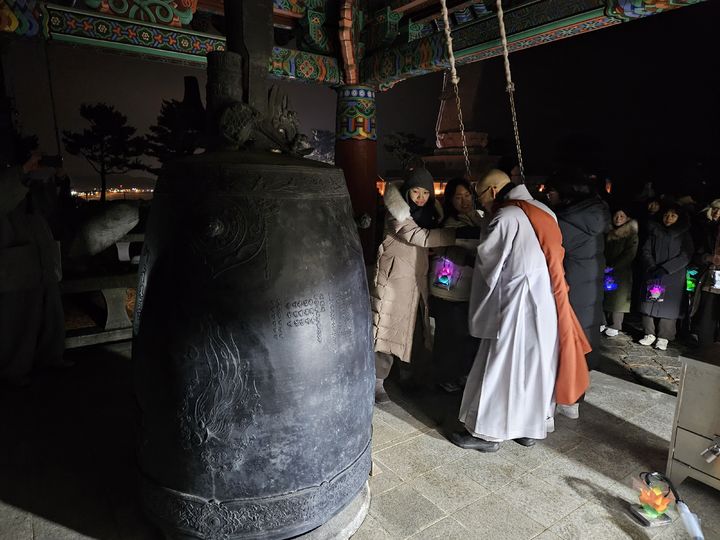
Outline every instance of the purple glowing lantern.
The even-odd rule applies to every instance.
[[[461,273],[454,263],[448,259],[443,257],[437,264],[436,267],[434,284],[435,286],[449,290],[457,283]]]
[[[661,302],[664,300],[664,296],[666,289],[660,282],[650,282],[647,287],[647,300],[653,302]]]

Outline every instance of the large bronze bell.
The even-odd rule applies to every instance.
[[[223,78],[234,76],[231,53],[210,59],[208,103],[219,124],[218,136],[225,141],[218,149],[174,162],[164,169],[155,191],[140,270],[133,350],[142,423],[139,457],[142,502],[147,512],[169,538],[293,538],[322,525],[354,499],[366,483],[370,468],[370,445],[374,374],[369,303],[361,248],[343,175],[340,169],[291,155],[299,137],[288,130],[286,102],[273,93],[270,98],[280,102],[267,117],[232,99],[233,85],[223,84]]]

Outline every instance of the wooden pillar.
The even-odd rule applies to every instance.
[[[369,86],[353,85],[338,88],[335,165],[343,169],[363,249],[365,264],[373,264],[376,254],[375,230],[383,224],[376,223],[377,207],[377,151],[375,115],[375,90]],[[370,217],[369,226],[364,216]]]

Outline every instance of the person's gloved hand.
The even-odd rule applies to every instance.
[[[658,279],[664,277],[668,273],[662,266],[659,265],[651,267],[647,270],[647,277],[653,279]]]
[[[456,229],[456,239],[479,239],[481,231],[480,227],[470,226],[464,226]]]

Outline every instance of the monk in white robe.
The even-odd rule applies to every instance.
[[[515,186],[502,171],[492,171],[477,187],[481,204],[492,214],[489,226],[485,228],[478,249],[471,290],[469,322],[471,335],[482,339],[464,391],[459,417],[467,431],[453,433],[449,439],[459,446],[487,452],[498,451],[500,441],[512,439],[526,446],[534,445],[536,439],[546,438],[548,422],[552,421],[559,347],[557,310],[547,260],[530,220],[522,209],[514,205],[501,206],[504,200],[524,201],[547,213],[554,218],[554,214],[543,204],[533,199],[524,185]]]

